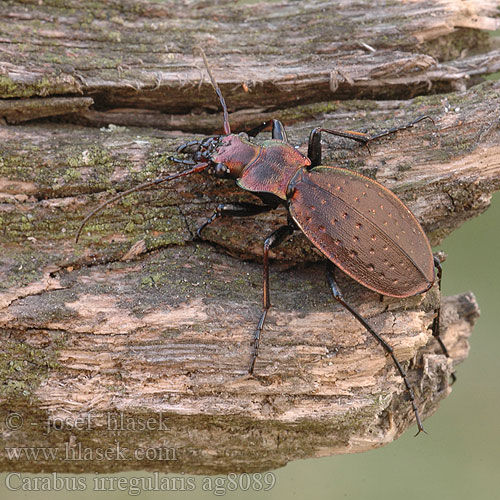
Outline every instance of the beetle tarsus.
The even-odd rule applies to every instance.
[[[204,229],[222,215],[220,211],[217,210],[218,206],[214,212],[212,216],[207,219],[202,225],[198,227],[195,234],[196,234],[197,239],[202,239],[201,234]]]
[[[245,133],[250,137],[255,137],[264,130],[272,123],[272,139],[279,140],[283,142],[288,142],[286,133],[285,128],[282,122],[276,119],[273,119],[272,122],[267,121],[260,124]]]
[[[416,437],[422,432],[425,434],[428,434],[426,430],[422,427],[418,427],[418,429],[417,433],[413,436]]]
[[[182,153],[187,149],[193,147],[191,146],[199,145],[200,141],[196,140],[192,140],[182,144],[176,148],[176,152],[180,154],[181,153]]]
[[[264,309],[259,320],[258,325],[254,333],[254,338],[252,342],[252,350],[251,359],[248,371],[248,373],[252,375],[254,371],[255,363],[259,353],[260,341],[261,335],[267,314],[270,307],[270,303],[267,308]]]
[[[269,122],[268,121],[264,122],[263,122],[255,127],[254,127],[246,132],[249,137],[255,137],[269,126]]]
[[[196,164],[196,162],[190,159],[181,159],[171,156],[170,156],[166,159],[174,163],[176,163],[184,165],[191,166]]]
[[[377,139],[393,134],[399,131],[406,130],[413,127],[418,123],[428,118],[434,126],[435,124],[434,120],[430,116],[426,115],[421,115],[411,122],[404,125],[399,126],[395,127],[369,137],[368,141],[370,142]]]

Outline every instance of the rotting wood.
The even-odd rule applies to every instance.
[[[34,98],[26,99],[6,100],[0,101],[0,116],[4,118],[8,124],[14,124],[46,117],[51,117],[73,113],[78,113],[86,109],[94,103],[91,97],[70,97],[62,98],[52,97],[50,98]]]
[[[409,427],[413,418],[400,378],[375,342],[329,297],[318,256],[300,234],[276,252],[271,278],[272,307],[254,380],[245,376],[252,332],[261,307],[261,239],[282,221],[283,211],[246,220],[222,220],[206,231],[207,243],[193,242],[193,231],[219,201],[249,197],[225,181],[196,176],[154,192],[139,193],[106,211],[90,223],[77,247],[72,239],[85,213],[110,194],[174,168],[165,158],[192,134],[113,126],[101,129],[49,122],[1,127],[0,206],[1,269],[0,322],[3,352],[0,363],[2,436],[7,446],[102,447],[118,441],[128,449],[169,447],[176,451],[175,461],[106,461],[99,470],[141,469],[204,473],[265,470],[298,458],[366,450],[391,441]],[[347,141],[326,139],[325,163],[354,168],[383,182],[409,204],[435,243],[467,219],[486,209],[492,192],[499,187],[498,83],[466,87],[497,67],[496,51],[478,30],[461,31],[475,17],[484,28],[498,25],[490,4],[449,2],[433,3],[435,16],[429,16],[419,2],[397,4],[375,23],[359,23],[360,3],[343,2],[336,12],[336,29],[302,53],[290,39],[276,39],[268,25],[289,25],[300,3],[276,10],[275,4],[252,6],[252,19],[240,5],[229,2],[223,15],[212,7],[166,12],[160,3],[120,2],[121,10],[111,2],[105,16],[93,15],[86,28],[74,28],[89,11],[80,6],[70,15],[49,3],[7,2],[1,8],[5,40],[15,24],[33,33],[22,47],[14,36],[3,52],[0,93],[25,107],[27,96],[92,97],[96,104],[90,112],[65,114],[63,120],[105,126],[112,111],[126,123],[208,133],[221,128],[220,116],[212,113],[188,117],[192,110],[215,111],[216,102],[200,67],[191,47],[204,41],[233,113],[230,120],[235,130],[276,116],[285,122],[291,141],[303,149],[312,126],[380,130],[428,113],[435,119],[370,146],[371,152]],[[348,297],[394,345],[397,357],[406,362],[423,416],[431,415],[446,394],[452,365],[439,352],[429,333],[438,291],[403,301],[379,297],[344,278],[341,282]],[[455,365],[467,356],[467,340],[479,310],[472,294],[443,299],[444,338]],[[84,472],[95,468],[91,461],[10,461],[0,453],[2,468],[11,470]],[[327,12],[318,17],[319,2],[308,2],[295,38],[302,41],[332,25]],[[110,432],[109,420],[118,418],[165,420],[167,430]],[[247,37],[244,45],[232,43],[230,24],[243,19],[267,38]],[[458,88],[461,92],[404,100],[337,101],[356,97],[399,98]],[[4,427],[10,413],[19,412],[27,423],[43,424],[14,430]],[[366,20],[381,10],[376,2],[362,8]],[[92,424],[85,430],[68,429],[80,418]],[[152,109],[182,116],[151,114]],[[32,28],[40,17],[46,28]],[[351,44],[359,38],[366,46]]]
[[[202,108],[214,109],[216,104],[198,57],[191,50],[196,44],[203,44],[213,65],[213,69],[232,110],[264,106],[275,108],[328,99],[409,97],[428,92],[433,85],[437,91],[449,91],[466,84],[467,74],[447,64],[446,60],[462,58],[470,52],[485,52],[490,43],[482,28],[472,29],[471,25],[498,29],[497,2],[468,1],[408,2],[392,3],[390,8],[382,1],[360,3],[349,0],[332,3],[315,0],[304,3],[285,3],[279,6],[273,2],[248,5],[226,1],[223,7],[206,3],[187,9],[181,0],[161,4],[135,1],[107,3],[106,7],[70,0],[62,4],[8,1],[0,5],[3,39],[10,41],[2,54],[2,77],[0,81],[0,95],[11,98],[38,96],[84,94],[94,98],[97,109],[132,107],[179,113]],[[332,75],[336,75],[335,92],[332,92]],[[247,36],[241,36],[242,21]],[[484,75],[491,68],[484,66]]]

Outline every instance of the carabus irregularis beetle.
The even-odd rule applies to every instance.
[[[263,258],[263,309],[255,332],[249,374],[253,373],[259,349],[260,339],[268,311],[271,306],[269,292],[269,250],[277,246],[299,229],[327,259],[327,281],[334,298],[348,310],[380,344],[391,357],[406,386],[415,416],[419,432],[424,430],[416,404],[413,390],[401,365],[395,356],[392,349],[357,311],[346,302],[335,280],[335,268],[339,269],[364,286],[382,295],[403,298],[423,293],[430,289],[437,279],[440,286],[441,268],[439,260],[433,256],[429,242],[417,219],[396,195],[372,179],[343,168],[321,165],[321,132],[344,137],[366,144],[373,140],[413,126],[428,116],[423,116],[404,126],[395,128],[373,136],[358,132],[326,129],[319,127],[312,130],[309,139],[307,157],[288,143],[285,129],[280,121],[272,120],[272,139],[258,144],[253,138],[269,124],[265,123],[246,133],[231,134],[226,103],[209,67],[204,53],[200,50],[210,79],[224,112],[224,134],[186,143],[178,148],[178,153],[191,153],[191,160],[171,159],[189,167],[184,171],[141,184],[119,194],[103,203],[85,218],[78,231],[77,241],[86,222],[105,206],[132,192],[205,170],[218,177],[234,179],[239,187],[261,198],[262,204],[244,202],[219,204],[212,215],[197,231],[198,238],[205,227],[221,216],[250,217],[284,205],[288,212],[288,221],[265,239]],[[431,329],[447,356],[447,351],[439,336],[439,308]]]

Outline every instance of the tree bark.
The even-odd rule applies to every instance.
[[[89,220],[78,245],[73,240],[83,216],[114,193],[180,168],[167,159],[182,142],[221,131],[222,117],[194,46],[202,44],[231,111],[232,130],[246,130],[266,119],[279,118],[285,123],[290,141],[306,153],[308,132],[316,126],[376,132],[428,115],[434,119],[370,144],[370,150],[344,139],[325,138],[324,163],[353,169],[378,180],[396,193],[413,210],[434,245],[469,218],[483,212],[500,183],[499,83],[480,80],[500,67],[499,51],[482,30],[498,28],[494,3],[457,2],[382,4],[345,1],[334,6],[319,2],[247,5],[194,2],[187,11],[181,2],[110,2],[103,11],[72,3],[11,1],[1,5],[0,110],[2,114],[0,176],[0,336],[0,416],[3,423],[0,462],[3,470],[88,472],[96,467],[90,459],[10,459],[5,447],[28,446],[50,447],[67,456],[82,449],[126,447],[130,460],[103,460],[100,471],[136,469],[205,473],[266,470],[299,458],[366,450],[392,441],[412,424],[414,417],[401,379],[381,348],[355,320],[334,302],[325,284],[323,259],[302,234],[272,252],[271,304],[254,377],[247,376],[251,338],[261,310],[261,259],[263,238],[286,221],[284,208],[249,220],[223,218],[206,229],[204,242],[194,240],[194,232],[220,201],[255,199],[227,181],[196,174],[156,190],[135,193]],[[440,296],[436,285],[425,295],[402,300],[382,298],[343,276],[339,280],[347,298],[394,348],[416,391],[419,412],[428,417],[451,391],[448,381],[455,365],[464,360],[478,308],[472,293],[442,299],[442,333],[452,359],[443,356],[429,332]],[[139,450],[157,450],[145,461]]]

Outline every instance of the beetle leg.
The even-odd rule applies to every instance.
[[[321,132],[325,132],[333,135],[351,139],[366,145],[371,139],[369,135],[361,132],[351,131],[346,131],[322,128],[323,127],[317,127],[312,130],[309,137],[308,146],[308,157],[311,161],[310,169],[321,164],[322,153],[321,138]]]
[[[444,355],[448,358],[450,358],[450,355],[443,341],[440,336],[440,326],[441,308],[440,304],[436,310],[436,315],[433,321],[432,328],[432,334],[435,338],[439,344]],[[436,268],[437,273],[437,277],[438,287],[441,295],[441,289],[442,269],[441,264],[438,258],[434,255],[434,264]],[[452,372],[451,377],[451,385],[456,381],[456,376],[454,372]]]
[[[311,162],[310,169],[321,164],[322,157],[321,134],[322,129],[319,126],[311,131],[309,138],[308,145],[308,153],[307,155]]]
[[[369,137],[369,141],[377,139],[390,135],[399,131],[404,130],[411,128],[415,125],[421,121],[425,119],[429,119],[434,125],[434,121],[429,115],[424,115],[417,118],[411,122],[402,126],[394,127],[390,129]]]
[[[281,121],[274,119],[273,118],[272,129],[272,139],[274,139],[279,140],[284,142],[288,142],[286,132],[284,126]]]
[[[395,133],[399,131],[411,128],[422,120],[427,119],[431,120],[434,123],[433,119],[428,115],[424,115],[417,118],[411,122],[402,126],[394,127],[390,129],[371,136],[368,134],[356,131],[346,130],[329,129],[318,127],[312,130],[309,138],[308,153],[308,157],[311,161],[311,165],[309,168],[320,165],[321,163],[321,132],[329,133],[329,134],[354,140],[363,144],[368,148],[368,143],[372,141]]]
[[[245,202],[235,202],[231,203],[224,203],[217,205],[212,216],[210,217],[197,229],[196,234],[198,238],[201,238],[201,233],[204,229],[218,218],[222,216],[232,216],[241,217],[252,216],[275,209],[277,205],[262,205]]]
[[[272,121],[272,139],[280,140],[284,142],[288,142],[286,132],[284,126],[281,121],[274,119]],[[255,137],[266,128],[269,126],[269,122],[263,122],[263,123],[253,128],[246,133],[250,137]]]
[[[191,148],[192,146],[199,145],[200,141],[196,140],[192,140],[181,145],[176,148],[177,153],[183,153],[185,149]]]
[[[246,132],[249,137],[255,137],[266,128],[268,127],[269,123],[270,122],[264,122],[259,125],[253,128]]]
[[[260,339],[263,328],[268,311],[271,306],[269,290],[269,250],[276,247],[280,244],[292,234],[296,228],[295,225],[289,224],[280,227],[265,239],[264,243],[263,264],[263,308],[261,316],[254,334],[252,355],[248,371],[252,375],[259,351]]]
[[[193,160],[189,159],[181,159],[171,156],[170,155],[167,159],[172,162],[181,164],[186,165],[194,165],[197,163]]]
[[[326,272],[327,281],[332,293],[333,297],[353,315],[380,344],[383,348],[391,357],[401,377],[402,377],[409,395],[412,406],[415,416],[418,429],[417,435],[424,430],[415,400],[413,389],[408,380],[406,373],[394,354],[393,348],[383,340],[381,336],[374,331],[373,329],[359,313],[345,301],[341,292],[335,280],[334,272],[336,267],[328,260]]]

